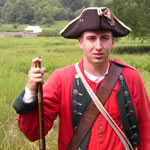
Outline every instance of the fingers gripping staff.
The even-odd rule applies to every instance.
[[[38,112],[39,118],[39,150],[46,150],[45,141],[44,126],[44,119],[43,104],[43,87],[42,83],[37,83],[37,88],[38,102],[38,110],[39,114]],[[35,63],[35,67],[40,68],[41,68],[41,63],[42,62],[38,61]]]

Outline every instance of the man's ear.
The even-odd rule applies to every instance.
[[[82,49],[83,48],[82,44],[83,42],[83,38],[81,37],[78,38],[79,47]]]
[[[115,41],[113,36],[112,41],[112,48],[114,48],[114,45]]]

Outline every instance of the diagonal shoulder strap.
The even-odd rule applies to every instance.
[[[96,94],[92,91],[90,87],[87,88],[88,84],[83,82],[86,82],[80,70],[79,69],[78,65],[76,65],[76,69],[82,81],[86,88],[92,99],[92,100],[82,118],[78,124],[76,130],[75,130],[73,135],[68,146],[67,150],[77,150],[80,145],[87,134],[89,130],[92,126],[97,117],[100,112],[103,114],[107,121],[114,126],[115,123],[104,108],[103,106],[106,102],[110,95],[118,79],[118,77],[121,73],[123,69],[122,67],[114,63],[112,63],[107,76],[104,79],[104,80],[101,85]],[[128,146],[129,144],[127,139],[123,134],[123,137],[121,137],[121,140],[125,146],[126,147],[128,147],[125,149],[129,149]],[[118,134],[120,134],[120,130],[115,132]],[[107,119],[108,115],[111,118]],[[93,99],[99,99],[97,100],[93,101],[95,100]],[[111,120],[111,122],[110,122],[107,120]],[[124,137],[126,140],[125,142]],[[86,127],[85,125],[86,123]],[[118,128],[117,130],[119,130]]]

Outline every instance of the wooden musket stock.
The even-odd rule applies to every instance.
[[[42,83],[38,83],[37,86],[38,101],[38,109],[39,115],[38,113],[39,117],[39,150],[46,150],[45,141],[45,136],[44,123],[44,119],[43,104],[43,87]],[[42,63],[38,62],[36,63],[36,67],[41,68],[41,64]]]

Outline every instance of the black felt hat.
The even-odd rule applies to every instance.
[[[63,37],[72,39],[76,39],[80,37],[81,34],[85,31],[103,31],[108,30],[112,32],[114,37],[121,37],[126,36],[130,31],[131,33],[131,29],[122,22],[116,17],[113,14],[110,10],[109,8],[103,7],[91,7],[84,9],[81,14],[67,25],[60,33]]]

